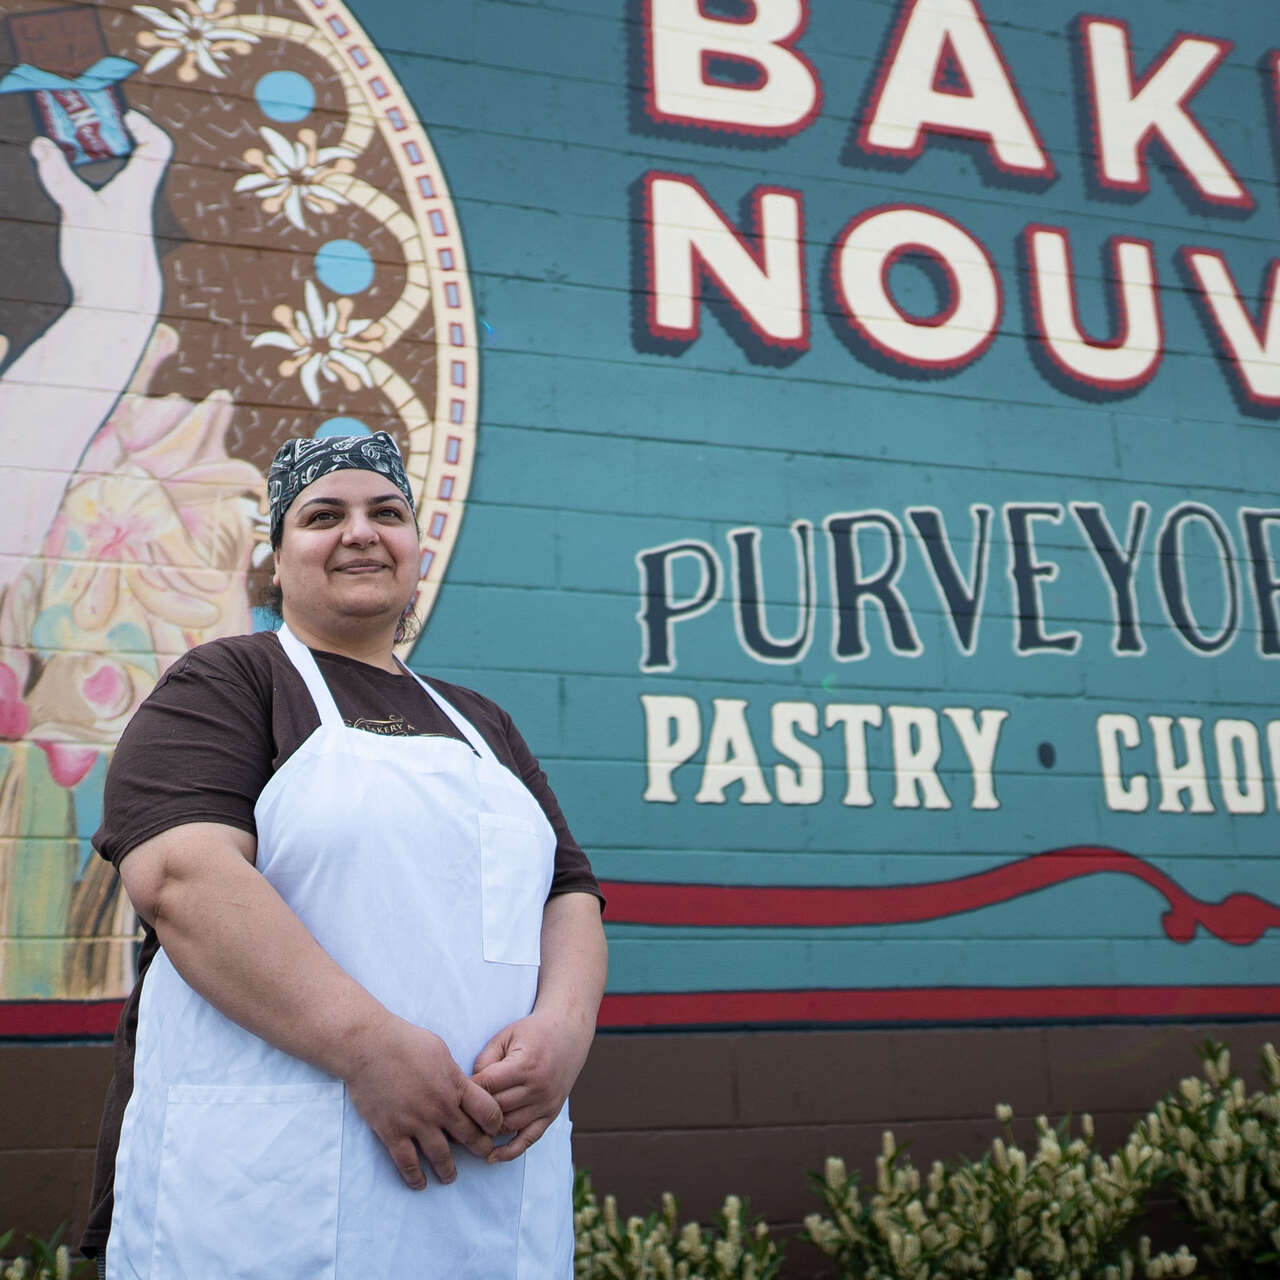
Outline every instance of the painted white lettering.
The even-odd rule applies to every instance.
[[[743,784],[739,802],[743,804],[768,804],[773,800],[768,790],[746,719],[747,700],[732,698],[713,698],[713,722],[708,736],[705,765],[700,786],[694,798],[698,804],[724,804],[726,788],[736,783]]]
[[[784,348],[805,349],[809,343],[802,263],[801,206],[798,192],[762,187],[753,192],[752,215],[760,245],[758,254],[693,179],[651,173],[646,179],[650,249],[649,323],[652,334],[660,338],[691,341],[700,334],[700,278],[709,273],[761,342]]]
[[[1230,42],[1182,34],[1143,75],[1138,85],[1134,84],[1129,34],[1126,23],[1098,18],[1084,18],[1080,25],[1090,82],[1090,102],[1098,143],[1101,185],[1129,191],[1148,190],[1144,151],[1157,134],[1201,196],[1208,202],[1250,208],[1254,202],[1186,106],[1232,48]]]
[[[1097,717],[1095,726],[1099,753],[1100,771],[1103,783],[1105,803],[1112,812],[1144,813],[1149,806],[1149,790],[1147,776],[1136,773],[1126,782],[1120,755],[1121,746],[1131,749],[1140,746],[1141,736],[1138,720],[1131,715],[1120,713],[1104,713]]]
[[[928,809],[949,809],[952,805],[935,770],[942,751],[937,713],[932,708],[891,705],[888,710],[890,720],[895,776],[894,806],[898,808],[918,808],[922,805]]]
[[[781,701],[773,704],[771,712],[772,745],[791,765],[777,764],[774,768],[775,790],[779,803],[791,805],[808,805],[820,803],[823,793],[823,759],[817,750],[797,738],[797,730],[810,737],[816,737],[819,731],[817,707],[813,703],[802,701]]]
[[[1118,281],[1118,333],[1102,341],[1087,337],[1080,326],[1075,295],[1075,277],[1068,238],[1064,229],[1032,225],[1024,232],[1030,264],[1035,321],[1044,347],[1059,370],[1074,382],[1113,392],[1138,388],[1154,377],[1164,350],[1153,249],[1150,241],[1112,237],[1108,244],[1111,269]]]
[[[808,61],[791,46],[807,25],[807,0],[754,0],[747,18],[722,18],[707,14],[699,0],[649,0],[648,110],[657,122],[717,126],[771,136],[787,136],[804,128],[819,114],[820,81]],[[718,60],[747,69],[749,74],[736,83],[713,78],[707,72]]]
[[[1228,812],[1235,814],[1259,814],[1264,812],[1266,803],[1260,740],[1257,728],[1252,722],[1242,719],[1223,718],[1216,721],[1214,727],[1214,743],[1223,802]]]
[[[868,727],[878,728],[882,722],[882,708],[875,704],[852,704],[830,703],[825,708],[825,724],[828,729],[842,723],[846,766],[846,789],[842,803],[847,806],[868,807],[874,803],[869,787],[866,733]]]
[[[1182,249],[1182,257],[1198,286],[1206,310],[1228,359],[1228,372],[1246,398],[1261,407],[1280,405],[1280,260],[1274,258],[1268,266],[1259,323],[1255,323],[1242,298],[1241,292],[1221,253],[1207,249],[1190,247]]]
[[[854,331],[881,354],[895,361],[932,370],[954,370],[972,362],[988,347],[997,330],[1002,310],[1001,284],[986,248],[962,226],[940,214],[902,204],[869,210],[849,221],[834,245],[837,297]],[[949,297],[939,314],[922,318],[906,314],[891,297],[886,278],[895,259],[908,252],[929,257],[948,278]]]
[[[1179,765],[1173,737],[1173,718],[1166,715],[1151,715],[1147,717],[1153,736],[1157,772],[1161,787],[1160,812],[1173,813],[1185,812],[1181,798],[1183,791],[1190,797],[1190,813],[1213,813],[1214,808],[1209,794],[1201,732],[1203,721],[1200,717],[1178,716],[1177,721],[1185,746],[1186,759]]]
[[[895,44],[874,93],[868,119],[858,139],[868,151],[916,156],[922,151],[926,131],[978,138],[986,143],[998,168],[1008,172],[1050,178],[1054,171],[1016,90],[1010,73],[975,0],[909,0]],[[963,90],[939,87],[946,63],[964,80]]]
[[[676,768],[691,758],[701,741],[700,711],[696,700],[689,696],[642,694],[641,699],[645,714],[646,736],[647,785],[642,798],[647,802],[674,803],[678,800],[672,784],[672,776]]]
[[[1280,811],[1280,720],[1273,720],[1268,722],[1266,729],[1266,739],[1271,772],[1275,806]]]
[[[1000,807],[994,788],[993,777],[994,762],[1002,727],[1009,714],[1006,710],[984,709],[977,713],[970,707],[943,708],[943,713],[951,722],[957,733],[970,764],[972,779],[971,809],[993,810]]]

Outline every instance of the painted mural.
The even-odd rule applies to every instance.
[[[1280,23],[1261,5],[1121,0],[1085,12],[1063,0],[579,0],[553,7],[488,0],[440,0],[411,21],[393,0],[182,0],[175,6],[8,3],[3,35],[0,434],[5,450],[3,981],[11,1029],[101,1028],[129,977],[132,919],[87,847],[110,743],[166,662],[195,641],[251,626],[264,552],[259,470],[283,434],[386,426],[410,449],[424,507],[423,634],[411,662],[497,697],[534,747],[608,892],[611,971],[605,1026],[799,1025],[1280,1015],[1280,719],[1272,692],[1280,649]]]
[[[106,764],[117,735],[166,666],[194,643],[267,624],[253,609],[270,572],[263,467],[287,435],[389,430],[400,443],[421,509],[424,543],[418,617],[429,615],[457,532],[473,457],[477,372],[465,258],[443,177],[425,134],[385,63],[341,4],[255,4],[250,12],[230,0],[182,0],[175,6],[6,5],[7,66],[0,82],[6,228],[0,325],[0,416],[5,498],[0,508],[3,748],[0,771],[0,990],[20,1030],[30,1019],[23,1001],[118,999],[132,982],[135,921],[110,869],[91,853]]]
[[[735,856],[696,855],[707,871],[613,882],[611,916],[667,979],[662,989],[628,991],[610,1013],[677,1023],[855,1022],[1277,1014],[1280,998],[1270,967],[1280,915],[1275,854],[1280,728],[1268,690],[1278,642],[1274,425],[1280,400],[1275,150],[1280,28],[1240,7],[1203,11],[1204,30],[1170,29],[1162,7],[1128,2],[1104,14],[963,0],[854,4],[841,20],[799,0],[741,7],[649,0],[637,11],[635,132],[736,151],[742,178],[691,163],[689,149],[634,179],[635,349],[681,360],[706,347],[711,314],[748,366],[785,371],[792,404],[780,413],[774,501],[743,503],[719,528],[678,521],[636,551],[646,800],[709,830],[716,812],[756,805]],[[717,982],[688,979],[715,940]]]

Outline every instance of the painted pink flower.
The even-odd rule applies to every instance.
[[[90,772],[97,760],[99,752],[96,747],[67,743],[38,740],[37,744],[45,754],[50,775],[58,785],[68,788],[76,786]]]
[[[0,739],[13,741],[19,739],[25,734],[29,724],[29,711],[22,697],[22,684],[15,670],[6,663],[0,662]]]

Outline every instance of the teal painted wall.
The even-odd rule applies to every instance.
[[[821,113],[793,136],[766,139],[654,121],[643,111],[645,8],[442,5],[418,32],[404,32],[392,5],[361,11],[422,113],[457,195],[485,337],[480,442],[464,534],[414,663],[491,691],[510,707],[542,757],[577,832],[606,880],[757,886],[910,886],[938,882],[922,920],[847,927],[805,927],[807,901],[791,926],[717,927],[722,900],[708,900],[704,926],[665,924],[681,893],[645,899],[640,922],[611,924],[612,993],[901,989],[899,1004],[802,998],[767,1006],[773,1017],[973,1017],[986,1009],[1052,1016],[1276,1010],[1274,932],[1253,939],[1247,911],[1222,910],[1188,942],[1165,936],[1161,889],[1123,871],[1085,875],[955,915],[961,892],[947,883],[1055,849],[1097,845],[1131,854],[1204,903],[1241,891],[1278,902],[1270,652],[1259,651],[1273,607],[1274,543],[1257,592],[1239,512],[1274,509],[1275,405],[1247,401],[1179,256],[1186,245],[1222,253],[1257,323],[1277,229],[1271,19],[1251,6],[1116,5],[1099,16],[1128,25],[1137,76],[1183,31],[1233,44],[1187,108],[1253,198],[1248,213],[1189,196],[1190,180],[1158,141],[1143,153],[1144,192],[1109,193],[1099,187],[1074,6],[988,3],[981,10],[1057,176],[1037,183],[996,173],[989,140],[926,133],[916,159],[875,159],[856,143],[901,5],[813,6],[797,43],[822,83]],[[698,336],[662,350],[640,306],[653,234],[636,191],[656,172],[696,181],[726,220],[743,229],[742,206],[757,185],[790,189],[803,209],[802,260],[809,333],[803,349],[770,364],[714,286],[700,303]],[[912,204],[960,224],[986,249],[1004,301],[987,351],[945,376],[867,357],[829,283],[836,239],[849,219],[882,204]],[[973,808],[973,769],[949,720],[940,718],[939,780],[949,808],[899,807],[888,710],[866,736],[869,806],[844,805],[847,759],[840,726],[797,736],[822,757],[821,800],[786,804],[774,772],[796,766],[772,741],[770,710],[780,703],[839,704],[1004,711],[991,777],[998,808]],[[1064,228],[1076,267],[1071,281],[1083,331],[1099,342],[1119,333],[1115,268],[1103,252],[1109,236],[1151,242],[1163,339],[1159,362],[1142,387],[1114,393],[1047,375],[1020,240],[1029,223]],[[875,600],[863,604],[864,655],[833,653],[838,606],[828,516],[884,511],[902,531],[897,591],[919,640],[917,653],[896,652]],[[643,585],[636,558],[667,543],[706,544],[724,570],[714,605],[673,623],[671,669],[644,671]],[[734,631],[732,530],[758,529],[769,631],[790,638],[802,618],[791,525],[813,525],[813,641],[798,661],[761,662]],[[975,504],[991,511],[982,600],[968,652],[953,630],[909,510],[936,509],[963,579],[971,581]],[[669,776],[674,802],[647,801],[645,695],[689,698],[701,717],[696,749]],[[700,804],[716,699],[743,699],[749,740],[759,763],[757,805],[739,780]],[[1143,517],[1132,577],[1132,630],[1121,631],[1118,600],[1073,508],[1099,508],[1123,548]],[[1170,717],[1178,761],[1190,750],[1177,717],[1195,717],[1206,813],[1187,789],[1164,804],[1150,717]],[[1118,751],[1126,777],[1150,779],[1141,813],[1108,806],[1097,730],[1102,715],[1133,716],[1141,740]],[[1040,610],[1019,653],[1016,621],[1034,602],[1013,584],[1009,504],[1038,508],[1026,557]],[[1262,777],[1227,798],[1213,727],[1239,720],[1236,775],[1256,741]],[[655,1002],[631,1006],[619,1019],[752,1018],[750,1005]],[[929,276],[905,262],[889,270],[889,291],[908,315],[938,308]],[[1160,565],[1179,579],[1202,635],[1178,631]],[[1192,515],[1179,548],[1160,555],[1161,524],[1188,504],[1217,518]],[[1011,1004],[926,990],[957,987],[1036,988]],[[672,566],[671,598],[693,600],[700,572],[688,554]],[[859,545],[866,577],[885,565],[884,535],[868,528]]]
[[[277,51],[250,3],[225,19],[245,48],[218,47],[219,76],[148,56],[137,11],[101,6],[102,49],[140,64],[121,92],[178,140],[160,195],[186,239],[158,214],[145,226],[167,264],[161,317],[203,353],[165,365],[147,395],[227,396],[223,459],[260,465],[275,439],[338,417],[399,430],[414,448],[424,516],[424,628],[412,664],[497,697],[534,747],[611,896],[608,1027],[1254,1016],[1276,1014],[1280,725],[1270,692],[1278,635],[1280,330],[1268,321],[1276,298],[1278,27],[1265,6],[1120,0],[1090,16],[1056,0],[805,3],[800,0],[535,4],[442,0],[420,11],[386,1],[281,4],[296,25]],[[245,523],[225,564],[189,549],[192,567],[217,570],[218,621],[151,628],[126,645],[54,601],[63,563],[117,565],[110,552],[58,542],[33,515],[4,546],[48,604],[12,645],[12,737],[26,786],[72,807],[35,834],[15,816],[7,829],[24,885],[4,900],[10,1032],[100,1030],[128,981],[131,920],[88,857],[105,755],[135,702],[184,646],[245,625],[257,534]],[[11,272],[0,321],[11,340],[0,386],[72,299],[52,264],[57,211],[32,175],[30,89],[0,102],[14,195],[2,213]],[[252,346],[311,280],[386,328],[364,383],[272,372],[285,353]],[[80,755],[44,776],[29,680],[58,654],[114,659],[132,652],[121,706],[57,721]],[[300,146],[302,127],[368,166],[328,173],[346,202],[271,209],[264,186],[244,187],[264,126]],[[309,82],[314,102],[301,116],[267,112],[258,74],[278,63]],[[177,264],[193,245],[225,254],[230,321]],[[320,273],[317,246],[354,240],[373,283]],[[98,902],[101,957],[72,981],[63,960]],[[208,161],[182,129],[216,118],[231,142]],[[256,492],[235,468],[210,482],[232,507]],[[1069,278],[1031,261],[1061,242],[1070,244]],[[432,301],[396,329],[417,270]],[[16,455],[3,482],[17,496],[30,466]],[[27,419],[10,414],[0,432],[23,438]],[[44,255],[39,288],[18,268]]]

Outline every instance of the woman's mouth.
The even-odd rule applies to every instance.
[[[387,564],[380,562],[363,560],[344,563],[336,567],[337,572],[357,574],[363,574],[375,572],[391,568]]]

